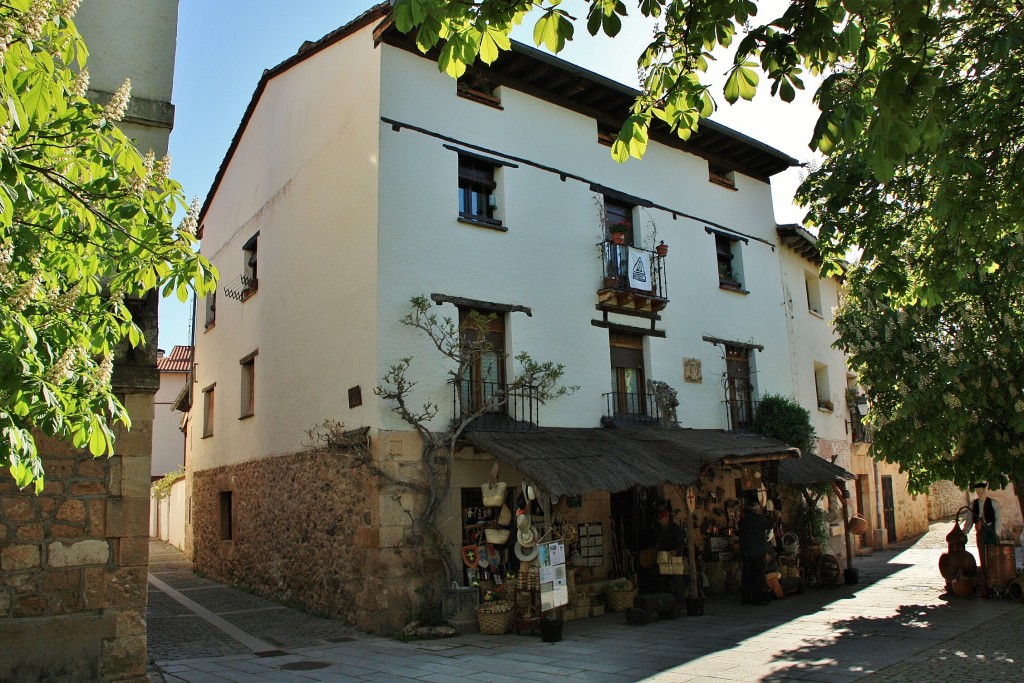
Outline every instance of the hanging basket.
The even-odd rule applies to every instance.
[[[501,507],[505,501],[505,496],[507,489],[507,483],[499,481],[494,483],[486,483],[481,486],[482,500],[484,506],[489,507]]]
[[[507,632],[512,622],[514,616],[513,603],[509,601],[500,601],[479,606],[476,611],[481,634],[490,635],[501,635]]]
[[[868,528],[868,524],[867,520],[859,515],[853,515],[849,521],[849,532],[854,535],[860,535],[866,532]]]

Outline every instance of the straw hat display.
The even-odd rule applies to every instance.
[[[529,562],[536,558],[538,554],[538,550],[537,543],[539,539],[539,534],[536,528],[531,525],[524,529],[522,525],[520,525],[517,532],[517,540],[514,550],[516,557],[522,562]],[[528,523],[528,517],[522,515],[521,518],[526,518]]]

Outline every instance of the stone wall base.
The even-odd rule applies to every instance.
[[[344,456],[313,453],[298,453],[190,473],[192,497],[193,560],[196,570],[209,577],[243,587],[265,597],[299,607],[311,613],[338,618],[365,630],[385,633],[399,630],[415,611],[416,588],[426,581],[426,553],[415,547],[411,515],[404,515],[406,527],[380,521],[393,517],[398,496],[386,490],[364,470],[352,468]]]

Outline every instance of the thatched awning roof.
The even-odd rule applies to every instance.
[[[856,475],[814,454],[808,454],[798,459],[780,462],[778,476],[780,484],[804,485],[856,479]]]
[[[548,428],[519,433],[471,432],[464,436],[474,447],[516,467],[525,477],[534,481],[552,495],[572,495],[594,490],[618,492],[635,485],[650,486],[664,483],[689,484],[697,480],[705,466],[779,460],[799,457],[799,451],[777,440],[716,430],[645,428]]]

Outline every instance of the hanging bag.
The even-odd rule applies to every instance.
[[[499,467],[496,461],[491,471],[490,480],[481,486],[483,505],[487,507],[500,507],[504,505],[507,488],[507,483],[498,481]]]

